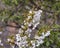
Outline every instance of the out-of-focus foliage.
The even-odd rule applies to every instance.
[[[60,1],[58,0],[37,0],[39,1],[35,0],[0,0],[1,4],[0,2],[0,8],[1,6],[0,11],[0,20],[5,20],[7,18],[9,19],[7,19],[8,21],[11,17],[12,19],[12,16],[20,16],[18,17],[23,16],[25,15],[25,17],[28,12],[28,10],[32,10],[30,9],[34,10],[38,10],[39,8],[39,7],[44,10],[45,10],[43,15],[46,19],[47,16],[51,16],[52,19],[52,16],[54,16],[53,17],[56,21],[58,17],[57,16],[59,15],[60,11]],[[50,13],[49,13],[46,11],[53,12],[55,13],[51,13],[52,14],[54,15],[51,15],[50,14]],[[55,16],[56,16],[56,17],[55,18]],[[21,19],[20,18],[20,20],[21,20]]]

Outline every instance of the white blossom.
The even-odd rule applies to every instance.
[[[21,39],[20,34],[16,34],[16,41],[20,41]]]
[[[24,23],[24,25],[27,25],[27,23]]]
[[[30,42],[32,45],[30,47],[28,43],[29,41],[26,39],[30,38],[31,34],[31,33],[40,23],[40,19],[42,11],[43,10],[37,10],[39,11],[35,11],[34,12],[33,18],[31,22],[28,22],[24,20],[24,23],[25,24],[20,26],[22,27],[20,28],[18,34],[16,34],[16,38],[15,45],[16,43],[19,47],[20,48],[24,47],[24,48],[28,47],[29,48],[35,48],[37,46],[38,48],[39,45],[44,43],[44,39],[48,36],[50,35],[50,31],[47,31],[47,33],[42,32],[42,35],[41,36],[35,35],[34,38],[36,40],[30,40]],[[24,35],[23,37],[19,35],[22,33],[23,33],[23,29],[20,29],[22,28],[26,28],[25,27],[24,25],[27,25],[28,26],[27,30],[24,32],[28,35],[26,36]],[[25,20],[29,20],[31,17],[32,16],[27,16],[29,17]],[[31,9],[29,12],[31,15],[33,12]],[[33,25],[33,28],[31,30],[29,27],[30,26]]]
[[[1,35],[3,33],[1,32],[0,32]]]
[[[39,22],[40,20],[41,15],[42,11],[43,10],[38,10],[37,12],[36,10],[34,17],[33,18],[33,22]]]
[[[40,46],[39,45],[44,43],[44,41],[42,40],[39,41],[38,39],[37,42],[36,46]]]
[[[37,41],[36,47],[37,46],[41,45],[40,44],[38,40]]]
[[[29,13],[32,14],[32,10],[30,10]]]
[[[39,39],[39,36],[35,35],[34,39],[35,37],[35,39]]]
[[[42,40],[40,40],[39,43],[42,44],[45,42]]]
[[[16,44],[20,47],[25,47],[25,46],[27,43],[26,38],[27,40],[27,36],[20,37],[20,35],[18,33],[16,36],[16,40],[15,44]]]
[[[33,30],[36,28],[39,23],[39,22],[35,24],[33,28]]]
[[[27,25],[29,26],[33,25],[31,24],[31,23]]]
[[[29,37],[32,35],[29,33],[28,36]]]
[[[24,32],[29,32],[29,33],[33,31],[29,28]]]
[[[0,38],[0,45],[3,46],[3,44]]]
[[[50,31],[47,31],[46,35],[45,33],[45,36],[49,36],[50,35]]]
[[[1,46],[3,46],[3,43],[0,43]]]
[[[22,24],[21,27],[21,28],[25,28]]]
[[[21,33],[24,31],[20,28],[18,32]]]
[[[44,39],[46,37],[44,36],[40,36],[39,39],[40,40]]]
[[[30,23],[26,22],[25,21],[24,25],[28,25]],[[24,28],[24,27],[23,26],[23,28]]]
[[[16,34],[16,37],[20,37],[20,34]]]
[[[22,37],[22,41],[25,41],[27,38],[27,36],[23,36],[25,37]]]
[[[35,47],[35,41],[31,41],[32,46]]]
[[[8,42],[12,40],[8,38],[7,40]]]
[[[42,36],[44,36],[44,32],[42,32]]]

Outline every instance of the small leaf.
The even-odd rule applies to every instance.
[[[46,46],[49,46],[51,44],[48,42],[46,42]]]

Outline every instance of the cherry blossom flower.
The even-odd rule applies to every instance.
[[[29,20],[31,17],[30,15],[27,18],[26,20],[24,20],[24,25],[21,25],[21,28],[19,29],[18,34],[16,34],[15,38],[16,37],[16,41],[15,41],[15,44],[17,44],[19,46],[19,48],[26,48],[27,47],[27,48],[35,48],[36,46],[38,47],[40,45],[44,43],[44,39],[48,36],[50,35],[50,31],[48,31],[46,33],[42,32],[42,35],[41,36],[39,36],[35,34],[35,36],[34,36],[34,40],[32,40],[30,38],[31,37],[31,34],[33,32],[33,30],[35,30],[36,27],[40,24],[40,17],[41,17],[42,10],[34,11],[31,10],[29,11],[29,14],[32,14],[34,12],[33,19],[31,20],[31,22],[26,21],[26,20]],[[20,36],[20,34],[24,32],[26,34],[28,35]],[[27,29],[25,31],[23,31],[23,29],[22,28],[25,28],[26,25],[27,25]],[[32,28],[28,28],[33,25],[33,27]],[[31,43],[31,46],[29,46],[29,43]],[[30,39],[30,40],[27,40],[27,39]],[[28,42],[30,42],[28,43]]]

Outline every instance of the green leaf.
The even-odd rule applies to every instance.
[[[49,46],[51,44],[48,42],[46,42],[46,46]]]

